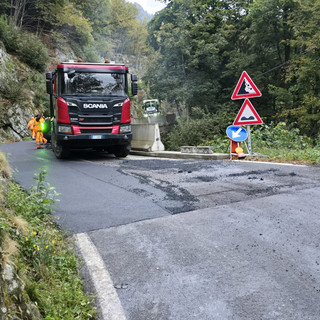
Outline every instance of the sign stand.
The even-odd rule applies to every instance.
[[[235,142],[230,139],[229,138],[229,142],[228,147],[226,151],[227,152],[229,148],[229,157],[231,161],[232,159],[232,155],[237,155],[237,154],[232,152],[232,143]],[[247,141],[243,141],[244,144],[246,148],[248,153],[247,155],[252,155],[252,153],[250,153],[250,150],[246,142]],[[240,147],[239,142],[237,142],[237,146]],[[251,141],[250,142],[251,144]]]
[[[249,155],[250,155],[248,146],[246,142],[244,140],[244,143],[246,147],[248,154]]]
[[[237,143],[237,147],[241,147],[240,144],[240,142],[233,141],[230,139],[229,138],[229,142],[226,152],[227,152],[229,148],[229,159],[232,160],[232,156],[235,155],[235,156],[239,154],[236,154],[238,153],[232,152],[233,143]],[[247,143],[244,140],[243,142],[246,148],[248,153],[246,154],[249,155],[250,155]]]
[[[229,139],[230,143],[229,142],[230,154],[230,160],[232,160],[232,155],[237,155],[237,153],[232,152],[232,145],[233,143],[237,143],[237,147],[240,147],[240,142],[232,141],[234,140]]]
[[[247,125],[248,140],[248,144],[247,149],[250,156],[252,155],[252,149],[251,140],[251,136],[250,125]]]

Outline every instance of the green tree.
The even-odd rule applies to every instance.
[[[294,91],[297,97],[294,102],[293,106],[289,109],[282,110],[282,115],[286,118],[296,122],[303,132],[311,137],[316,138],[319,136],[320,128],[320,45],[320,22],[319,18],[320,14],[320,0],[298,0],[299,9],[292,14],[289,26],[295,30],[296,38],[290,42],[294,52],[294,59],[288,69],[286,80],[290,85],[290,91]]]
[[[222,22],[222,17],[217,10],[217,1],[176,0],[168,4],[167,8],[156,15],[149,25],[149,42],[155,51],[154,55],[153,64],[149,66],[148,74],[145,78],[153,94],[161,99],[165,99],[183,110],[188,117],[192,107],[201,106],[214,110],[214,103],[220,89],[218,72],[220,65],[220,47],[225,41],[217,31]]]
[[[110,0],[111,6],[111,16],[110,23],[111,37],[113,42],[114,52],[116,54],[122,54],[126,52],[130,48],[131,42],[131,35],[133,35],[133,26],[137,23],[139,23],[136,17],[138,13],[137,9],[134,5],[123,0]]]

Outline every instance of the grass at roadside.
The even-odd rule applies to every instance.
[[[252,143],[252,152],[262,156],[255,156],[249,159],[252,160],[260,160],[274,162],[287,162],[301,164],[307,164],[320,165],[320,142],[316,143],[309,138],[301,135],[298,129],[294,129],[288,130],[285,123],[280,123],[275,126],[271,125],[267,125],[257,126],[253,129],[251,137]],[[218,135],[212,140],[205,141],[202,145],[209,145],[213,146],[213,151],[216,152],[229,153],[227,137]],[[241,143],[245,153],[247,153],[245,143]]]
[[[283,162],[299,164],[304,164],[309,165],[307,164],[320,165],[320,148],[308,148],[301,150],[296,150],[288,149],[280,148],[282,149],[267,147],[260,147],[253,151],[264,156],[262,157],[255,157],[256,159],[273,162]]]
[[[3,182],[0,194],[0,259],[1,267],[8,263],[14,264],[18,274],[25,284],[24,293],[38,308],[43,319],[48,320],[62,319],[66,320],[83,319],[94,319],[96,310],[92,307],[92,298],[84,293],[82,281],[78,273],[79,262],[74,254],[72,239],[59,229],[54,222],[50,213],[57,200],[58,195],[53,187],[45,181],[46,171],[41,169],[35,176],[35,185],[27,193],[18,185],[10,181],[4,181],[10,177],[10,169],[0,153],[0,171]],[[4,293],[3,299],[8,312],[13,309],[15,313],[19,308],[15,308],[14,304],[18,304],[18,298]],[[30,319],[25,315],[21,314],[21,319]],[[19,312],[24,313],[23,309]]]

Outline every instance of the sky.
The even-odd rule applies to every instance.
[[[151,0],[126,0],[126,1],[134,3],[135,2],[141,5],[144,9],[146,11],[149,13],[154,14],[162,9],[166,6],[165,4],[159,1]]]

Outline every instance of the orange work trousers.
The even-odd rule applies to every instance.
[[[36,143],[37,149],[41,148],[41,145],[47,143],[47,139],[44,138],[43,135],[42,131],[37,131],[36,134]]]

